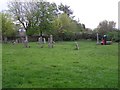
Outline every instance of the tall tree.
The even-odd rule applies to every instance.
[[[57,7],[55,3],[50,4],[52,3],[41,1],[43,2],[38,2],[36,3],[37,7],[36,5],[37,9],[36,11],[35,15],[36,13],[35,18],[36,22],[35,25],[38,29],[41,36],[43,32],[45,32],[49,31],[49,29],[53,28],[51,26],[52,22],[56,16],[57,14]]]
[[[12,36],[14,36],[16,32],[15,27],[15,26],[12,19],[11,19],[10,15],[4,13],[0,13],[0,15],[2,22],[2,35],[4,40],[6,41],[7,39],[7,37]]]
[[[28,33],[29,31],[30,30],[37,30],[38,32],[38,29],[42,36],[42,32],[46,30],[48,30],[48,25],[49,27],[52,20],[57,13],[57,7],[55,3],[50,3],[42,0],[39,2],[16,2],[18,1],[14,2],[10,2],[9,5],[9,10],[12,14],[13,16],[14,14],[14,18],[15,16],[18,21],[19,19],[19,21],[23,26],[26,30]]]
[[[55,31],[59,33],[70,32],[76,32],[78,29],[76,21],[71,19],[67,14],[63,13],[64,14],[60,14],[53,22],[53,27]]]
[[[100,22],[98,26],[98,32],[103,34],[107,34],[105,33],[115,30],[115,25],[117,24],[113,21],[109,21],[105,20],[101,22]]]
[[[13,16],[16,21],[19,20],[19,21],[23,26],[27,31],[27,29],[28,23],[26,19],[25,18],[25,11],[23,7],[23,3],[22,2],[18,2],[16,1],[14,2],[9,2],[8,6],[9,10],[9,13],[10,11],[11,15],[13,15]]]

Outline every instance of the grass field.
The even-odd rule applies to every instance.
[[[96,45],[96,42],[86,41],[79,41],[80,49],[81,50],[74,50],[74,42],[56,42],[54,48],[48,48],[46,44],[44,48],[39,48],[37,43],[30,43],[31,48],[23,48],[22,44],[15,45],[9,44],[3,44],[2,60],[3,72],[3,83],[2,81],[3,88],[55,88],[116,88],[118,85],[118,44],[114,43],[111,45],[101,46],[103,45]]]

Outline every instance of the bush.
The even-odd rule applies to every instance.
[[[113,32],[108,32],[107,34],[108,36],[108,40],[112,40],[111,39],[116,42],[119,42],[120,40],[120,31],[111,31]]]

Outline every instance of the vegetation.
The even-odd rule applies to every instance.
[[[74,42],[56,42],[55,44],[55,48],[51,49],[46,45],[45,44],[44,48],[39,48],[37,44],[35,43],[30,43],[31,48],[23,48],[23,45],[21,44],[14,45],[10,44],[3,44],[2,63],[3,61],[3,80],[2,85],[3,83],[3,88],[117,88],[118,82],[118,45],[117,43],[113,43],[113,45],[108,45],[104,46],[94,44],[97,42],[85,41],[79,41],[78,43],[80,46],[80,50],[74,50],[75,47]]]
[[[116,23],[113,21],[109,21],[105,20],[101,22],[100,22],[98,26],[98,32],[102,34],[106,34],[108,32],[115,30]]]
[[[2,25],[1,23],[2,27],[2,34],[4,41],[6,39],[7,40],[8,35],[10,37],[11,36],[15,36],[16,32],[16,30],[14,29],[16,29],[12,19],[11,20],[11,16],[8,14],[4,13],[0,13],[1,21],[2,19]]]
[[[16,30],[18,31],[19,27],[24,27],[24,28],[26,31],[28,36],[39,36],[53,34],[53,35],[57,41],[63,40],[67,40],[68,41],[81,39],[80,37],[82,37],[82,39],[88,39],[96,40],[96,33],[99,33],[101,39],[104,34],[107,34],[109,38],[109,40],[113,40],[119,42],[120,40],[120,39],[117,33],[120,31],[115,28],[116,24],[114,21],[109,21],[105,20],[100,22],[97,27],[93,30],[90,30],[92,29],[86,27],[84,23],[83,25],[80,21],[74,20],[73,12],[70,7],[71,6],[61,4],[59,5],[55,4],[57,3],[52,3],[42,0],[40,1],[42,2],[17,2],[19,1],[14,2],[10,2],[8,5],[9,11],[8,9],[9,14],[13,17],[9,17],[9,22],[10,20],[9,24],[7,23],[4,24],[4,19],[2,24],[6,26],[2,26],[3,28],[3,32],[2,32],[4,36],[9,37],[10,35],[13,36],[10,32],[14,30],[14,29],[13,24],[11,20],[11,18],[14,19],[14,22],[18,22],[18,23],[14,25],[15,26],[17,26]],[[9,29],[8,26],[11,26]],[[8,29],[4,29],[5,27]],[[7,14],[3,15],[4,16]],[[8,13],[7,15],[9,16]],[[7,19],[8,21],[8,18]]]
[[[97,28],[96,29],[96,30],[101,36],[105,34],[108,36],[108,40],[111,40],[119,42],[120,40],[120,36],[117,34],[120,33],[120,30],[119,30],[115,28],[116,24],[114,21],[109,21],[105,20],[101,22],[100,22]]]
[[[73,13],[71,9],[70,10],[70,6],[64,5],[63,4],[57,5],[54,3],[47,2],[43,0],[41,0],[41,2],[10,2],[8,5],[9,11],[14,18],[14,19],[19,21],[20,24],[24,27],[27,32],[28,35],[36,35],[36,34],[38,35],[54,33],[55,35],[55,31],[56,32],[57,35],[60,30],[63,34],[64,29],[66,32],[70,32],[73,31],[71,32],[81,31],[83,27],[84,29],[85,27],[85,25],[83,24],[81,24],[75,20],[74,21],[74,16],[72,16]],[[81,26],[83,25],[84,27]],[[58,30],[56,31],[54,30]]]
[[[62,88],[117,88],[118,82],[118,46],[117,48],[118,43],[114,43],[111,45],[98,45],[92,40],[96,40],[96,34],[99,34],[100,41],[105,33],[108,40],[112,40],[118,42],[120,41],[120,31],[115,28],[116,23],[113,21],[109,21],[105,20],[100,22],[97,27],[93,30],[87,27],[82,23],[74,19],[73,12],[70,6],[61,4],[59,6],[55,3],[51,3],[44,0],[41,0],[41,2],[19,2],[16,0],[8,4],[8,11],[4,12],[0,12],[0,17],[2,21],[2,32],[0,29],[0,40],[2,35],[6,43],[8,38],[15,36],[14,40],[12,39],[12,43],[7,44],[3,43],[2,52],[2,64],[3,77],[2,82],[3,88]],[[29,42],[32,41],[38,41],[39,36],[43,36],[48,41],[49,34],[53,34],[53,39],[56,43],[54,48],[48,48],[48,44],[44,44],[44,48],[40,48],[36,42]],[[21,32],[23,35],[22,31],[26,31],[25,36],[19,36],[17,31],[21,28]],[[72,41],[77,41],[80,46],[80,50],[75,50],[75,42]],[[24,42],[24,45],[30,44],[30,48],[24,48],[23,45]],[[86,39],[86,42],[81,40]],[[35,0],[30,0],[33,1]]]

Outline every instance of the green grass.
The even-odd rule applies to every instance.
[[[100,45],[96,45],[96,42],[86,41],[79,41],[80,49],[81,50],[74,50],[74,42],[59,42],[55,43],[55,47],[53,48],[48,48],[46,43],[45,48],[39,48],[37,43],[30,43],[31,48],[23,48],[22,44],[15,45],[9,44],[3,44],[2,62],[3,70],[3,88],[55,88],[116,88],[118,84],[118,44],[116,43],[109,45],[104,46]]]

